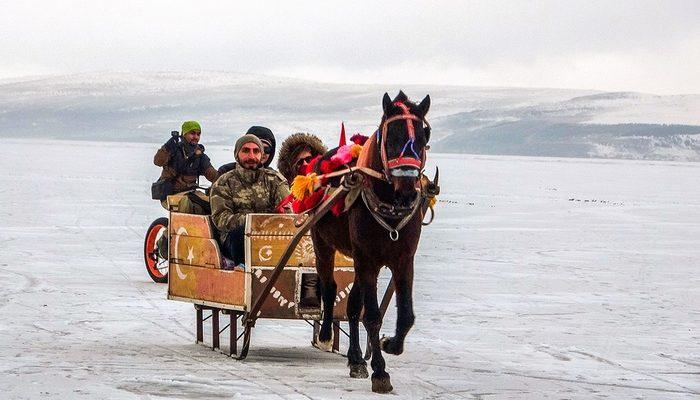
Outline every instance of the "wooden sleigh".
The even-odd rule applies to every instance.
[[[221,270],[222,257],[214,228],[209,216],[183,213],[178,211],[179,195],[168,197],[170,216],[168,232],[169,236],[168,299],[193,303],[196,311],[196,343],[204,344],[204,322],[211,320],[211,348],[242,360],[247,356],[252,328],[258,318],[307,320],[312,326],[314,340],[320,326],[321,306],[305,306],[302,302],[302,282],[307,274],[315,274],[315,259],[312,241],[308,231],[311,221],[307,221],[299,228],[298,223],[304,216],[293,214],[249,214],[246,219],[245,240],[245,269]],[[346,308],[348,296],[354,280],[353,259],[336,252],[334,277],[338,288],[334,305],[334,334],[333,351],[339,351],[340,321],[347,321]],[[220,335],[229,329],[229,344],[226,350],[221,350]],[[391,284],[382,303],[385,310],[394,291]],[[221,329],[219,318],[228,315],[227,325]],[[237,351],[242,340],[242,350]],[[243,328],[239,334],[239,322]]]

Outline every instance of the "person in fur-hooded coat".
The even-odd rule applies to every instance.
[[[279,172],[285,177],[290,185],[303,167],[304,167],[314,158],[325,153],[328,150],[321,140],[317,136],[307,133],[295,133],[286,138],[281,145],[278,157],[277,167]]]
[[[286,178],[290,187],[297,175],[304,175],[307,167],[313,158],[325,153],[327,149],[321,140],[317,136],[307,133],[295,133],[286,138],[281,145],[278,157],[277,167],[279,172]],[[303,274],[302,277],[300,307],[316,307],[320,306],[320,287],[317,275],[313,274]]]

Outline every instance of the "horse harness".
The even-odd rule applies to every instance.
[[[389,183],[389,176],[418,176],[416,191],[419,195],[407,206],[397,206],[386,203],[380,200],[372,188],[371,182],[366,181],[361,190],[361,196],[370,213],[380,226],[389,231],[389,236],[392,241],[397,241],[399,237],[399,232],[412,218],[418,209],[427,203],[431,213],[431,219],[422,225],[428,225],[432,222],[434,215],[432,201],[439,192],[437,182],[427,184],[426,190],[423,190],[422,179],[426,157],[426,149],[424,148],[420,155],[414,150],[415,136],[414,120],[423,123],[428,134],[431,128],[426,118],[420,118],[413,114],[403,102],[397,101],[393,104],[401,108],[402,113],[391,117],[384,120],[377,133],[381,132],[378,144],[380,148],[381,158],[384,171],[383,176],[378,177],[379,174],[368,174]],[[404,145],[401,152],[397,158],[388,159],[386,148],[386,142],[388,134],[388,126],[391,122],[405,120],[409,139]],[[415,174],[399,174],[398,167],[411,167],[416,169]],[[411,151],[415,157],[403,157],[407,150]],[[395,227],[386,220],[399,220]],[[366,168],[360,171],[367,173]]]

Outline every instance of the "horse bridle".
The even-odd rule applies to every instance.
[[[381,159],[385,175],[388,181],[390,177],[393,169],[401,167],[407,167],[416,168],[418,171],[417,177],[421,174],[425,165],[426,153],[424,148],[419,156],[413,147],[415,140],[415,129],[412,121],[417,121],[423,123],[427,132],[430,132],[430,125],[426,119],[417,117],[415,114],[411,113],[409,108],[401,101],[395,101],[393,104],[401,109],[402,113],[388,118],[383,121],[380,130],[380,139],[378,144],[380,148]],[[406,126],[409,138],[403,147],[401,152],[397,158],[389,159],[386,152],[386,143],[389,124],[397,120],[402,120],[406,121]],[[403,157],[407,150],[411,151],[415,157]]]
[[[426,159],[426,148],[422,149],[421,154],[417,154],[413,146],[415,142],[415,128],[412,121],[418,121],[425,125],[426,132],[430,131],[430,126],[426,118],[420,118],[413,114],[403,102],[397,101],[392,103],[402,109],[402,113],[383,120],[379,130],[380,136],[378,144],[380,148],[381,160],[384,171],[384,180],[389,182],[393,170],[400,167],[410,167],[415,169],[418,173],[409,175],[417,177],[417,189],[420,193],[421,180]],[[360,193],[370,213],[379,224],[388,231],[391,241],[397,241],[399,237],[399,232],[412,218],[425,199],[419,194],[408,207],[399,207],[382,202],[373,191],[371,185],[365,185]],[[403,147],[401,152],[397,158],[388,159],[386,151],[386,140],[388,133],[388,124],[400,120],[405,120],[409,138]],[[396,226],[392,226],[385,219],[399,220]],[[407,150],[411,151],[415,157],[403,157]]]

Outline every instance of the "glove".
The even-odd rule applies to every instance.
[[[192,156],[192,158],[196,158],[201,156],[204,152],[205,149],[203,145],[199,144],[198,144]]]
[[[177,151],[178,139],[177,137],[172,137],[164,144],[164,148],[169,151],[169,153],[173,154]]]

